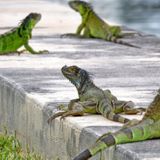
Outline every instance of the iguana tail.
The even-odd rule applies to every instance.
[[[129,119],[125,118],[118,114],[115,114],[114,112],[110,112],[106,113],[108,112],[104,113],[106,112],[102,113],[104,112],[100,112],[102,115],[108,119],[113,121],[122,123],[126,123],[130,121]]]
[[[94,146],[82,152],[73,159],[74,160],[86,160],[91,157],[95,155],[99,152],[104,150],[104,149],[108,148],[117,144],[129,143],[130,142],[143,141],[143,140],[155,138],[160,137],[160,124],[159,126],[160,121],[154,122],[150,118],[150,120],[141,121],[140,123],[136,125],[129,128],[123,128],[118,131],[113,133],[109,133],[101,137]]]
[[[119,39],[114,39],[116,38],[110,40],[110,41],[118,44],[125,45],[131,47],[137,48],[141,48],[141,47],[134,45],[131,44],[123,41]]]
[[[129,119],[125,118],[118,114],[116,114],[112,111],[110,111],[110,108],[112,108],[107,105],[110,103],[106,102],[106,99],[103,100],[101,100],[97,106],[96,110],[97,110],[98,113],[100,113],[106,118],[113,121],[122,123],[126,123],[130,121]]]

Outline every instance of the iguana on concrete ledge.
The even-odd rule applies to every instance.
[[[119,144],[134,142],[139,141],[148,140],[146,139],[160,138],[160,88],[158,92],[158,93],[151,104],[149,106],[147,111],[142,120],[134,124],[130,125],[127,126],[113,133],[109,133],[105,134],[99,138],[96,144],[92,147],[88,149],[87,149],[74,158],[74,160],[86,160],[101,151],[111,146],[113,146]]]
[[[77,27],[76,35],[81,37],[89,38],[95,38],[104,39],[104,40],[120,44],[125,45],[132,47],[141,48],[137,46],[136,46],[120,40],[118,38],[124,37],[123,36],[120,26],[112,26],[108,24],[99,17],[94,11],[90,4],[86,2],[78,0],[74,0],[69,2],[69,6],[76,11],[79,12],[82,18],[82,21],[78,28]],[[84,30],[83,34],[81,36],[81,32]],[[68,35],[70,35],[69,33]]]
[[[44,52],[49,52],[45,50],[43,51],[38,51],[38,52],[32,49],[32,48],[29,44],[29,39],[33,38],[32,37],[32,30],[35,26],[40,20],[41,19],[41,15],[37,13],[31,13],[23,20],[22,21],[18,27],[14,28],[11,30],[5,33],[0,35],[0,55],[5,55],[11,53],[19,53],[19,54],[23,51],[18,51],[19,48],[23,46],[24,46],[26,50],[33,54],[40,54]]]
[[[82,116],[85,113],[91,113],[95,114],[97,113],[101,114],[108,119],[111,120],[118,122],[125,123],[129,121],[129,119],[123,117],[118,114],[123,112],[126,114],[136,114],[141,112],[145,110],[144,108],[133,108],[133,102],[129,101],[122,101],[118,100],[115,96],[113,96],[109,90],[103,90],[97,87],[93,82],[88,72],[76,66],[71,66],[69,67],[66,66],[62,67],[62,72],[65,77],[75,86],[77,90],[79,95],[79,99],[77,99],[71,100],[68,106],[68,110],[56,113],[56,114],[49,118],[48,122],[52,121],[54,119],[59,116],[65,117],[71,115],[75,116],[78,115]]]

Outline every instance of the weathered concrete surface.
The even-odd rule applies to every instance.
[[[33,39],[30,44],[37,49],[48,49],[51,53],[40,55],[32,55],[27,53],[20,56],[14,55],[4,56],[0,56],[0,74],[3,75],[0,79],[0,126],[5,125],[11,130],[16,130],[24,145],[28,144],[48,158],[59,156],[61,160],[69,160],[73,157],[81,150],[89,146],[95,142],[95,138],[109,131],[117,130],[122,125],[107,120],[99,115],[90,115],[82,117],[68,117],[64,122],[57,119],[49,126],[46,122],[49,116],[55,111],[58,104],[67,102],[77,96],[75,88],[62,76],[60,70],[63,65],[71,65],[75,64],[86,69],[92,73],[96,84],[104,89],[109,88],[118,98],[129,100],[133,100],[137,106],[147,106],[153,98],[156,90],[160,85],[160,40],[150,35],[127,37],[126,41],[142,47],[142,49],[133,48],[98,40],[60,38],[60,33],[73,32],[78,24],[80,17],[74,12],[66,7],[46,1],[35,0],[25,1],[17,0],[13,2],[8,0],[4,1],[0,1],[0,20],[1,24],[0,31],[2,33],[7,30],[6,25],[8,27],[17,25],[17,22],[30,12],[36,11],[43,14],[42,20],[37,26],[33,33]],[[142,142],[130,144],[120,145],[115,148],[111,148],[103,153],[104,158],[110,160],[139,160],[160,159],[159,151],[160,145],[159,140]],[[92,159],[99,160],[99,155]],[[128,116],[130,119],[134,116]],[[136,116],[138,119],[142,116]]]

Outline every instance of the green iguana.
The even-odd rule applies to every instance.
[[[133,102],[129,101],[122,101],[118,100],[115,96],[111,94],[110,90],[103,90],[97,87],[93,82],[88,72],[76,66],[65,66],[63,67],[62,68],[62,72],[65,77],[75,86],[78,92],[79,98],[80,99],[75,99],[71,100],[68,106],[68,110],[60,112],[57,113],[49,118],[48,122],[50,122],[54,119],[59,116],[63,116],[60,118],[63,118],[70,115],[77,116],[77,115],[81,116],[85,113],[91,113],[95,114],[97,113],[101,114],[108,119],[111,120],[118,122],[125,123],[131,120],[125,118],[118,114],[123,112],[126,114],[136,114],[146,110],[143,108],[133,108],[134,104]]]
[[[120,40],[119,38],[123,37],[125,35],[123,35],[120,27],[118,26],[112,26],[108,24],[99,17],[94,11],[90,4],[86,2],[78,0],[74,0],[69,2],[69,6],[76,11],[79,12],[82,18],[82,22],[81,23],[78,27],[75,35],[77,36],[80,37],[91,38],[95,38],[104,39],[104,40],[120,44],[125,45],[132,47],[141,48],[137,46],[136,46]],[[84,31],[82,35],[81,37],[81,34],[82,31]],[[68,35],[73,35],[75,34],[65,34]]]
[[[132,142],[147,140],[147,139],[160,138],[160,88],[158,92],[158,93],[152,102],[149,106],[142,120],[131,125],[129,124],[118,131],[117,131],[113,133],[107,133],[100,137],[94,146],[88,149],[87,149],[74,158],[73,160],[86,160],[91,157],[98,153],[98,152],[102,151],[107,148],[115,145],[120,144]]]
[[[45,52],[49,52],[45,50],[43,51],[38,51],[38,52],[33,50],[31,46],[29,44],[29,39],[33,38],[32,37],[32,30],[35,26],[40,20],[41,19],[41,15],[37,13],[31,13],[23,20],[22,21],[18,27],[14,28],[11,30],[5,33],[0,35],[0,55],[5,55],[10,53],[14,53],[15,52],[20,54],[24,51],[18,51],[19,48],[23,46],[24,46],[26,50],[33,54],[39,54]]]

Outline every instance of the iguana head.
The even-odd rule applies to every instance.
[[[41,14],[37,13],[30,13],[23,21],[22,19],[21,25],[23,28],[24,29],[33,29],[35,25],[39,22],[41,18]]]
[[[78,0],[73,0],[75,1],[70,1],[69,4],[70,7],[81,14],[82,15],[83,15],[87,12],[91,10],[92,10],[92,8],[90,4],[86,2]]]
[[[68,66],[63,66],[61,70],[64,76],[73,84],[74,84],[78,91],[84,87],[84,85],[88,84],[88,82],[92,82],[92,81],[88,72],[83,69],[80,68],[76,66],[72,66],[66,67]]]

